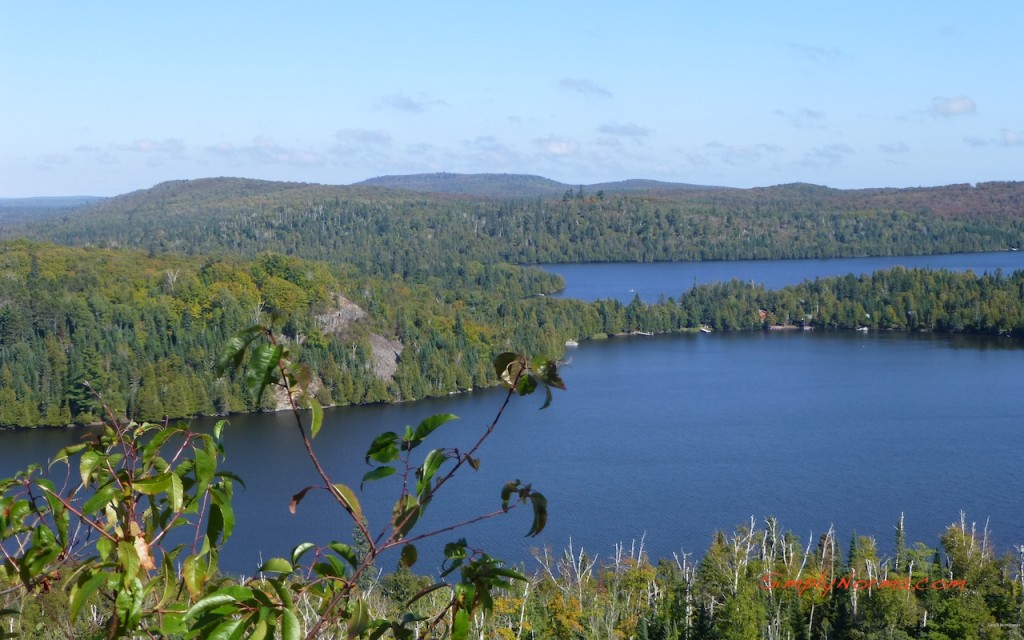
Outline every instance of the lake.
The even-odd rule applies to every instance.
[[[481,469],[458,476],[431,506],[425,524],[448,522],[446,511],[464,519],[498,508],[501,484],[516,478],[530,483],[549,498],[549,526],[538,539],[525,539],[531,515],[523,509],[421,547],[419,570],[427,573],[437,566],[439,544],[457,537],[533,569],[530,548],[549,544],[557,553],[569,543],[608,557],[617,543],[645,537],[646,550],[655,558],[682,551],[702,555],[715,531],[774,516],[805,543],[834,525],[843,544],[855,533],[876,536],[883,550],[891,549],[895,523],[904,512],[908,540],[937,546],[940,533],[965,510],[967,519],[989,528],[1000,551],[1024,542],[1024,494],[1020,492],[1022,343],[1008,339],[937,335],[814,331],[636,337],[586,343],[569,351],[563,373],[569,390],[557,393],[551,408],[538,412],[542,398],[515,398],[494,435],[481,452]],[[299,442],[289,414],[234,416],[224,438],[229,457],[223,466],[246,479],[247,489],[237,491],[238,528],[222,562],[229,571],[251,573],[262,558],[283,554],[300,541],[349,540],[352,526],[324,496],[310,492],[293,517],[286,509],[291,495],[317,480]],[[434,446],[469,448],[503,401],[502,391],[490,390],[407,404],[329,409],[316,445],[327,468],[353,487],[368,469],[362,458],[373,436],[384,430],[398,431],[433,413],[452,412],[462,418],[439,429]],[[0,473],[8,474],[27,461],[41,459],[80,436],[74,430],[1,432]],[[361,496],[372,523],[381,523],[390,512],[394,485],[385,479]],[[820,275],[801,273],[804,261],[751,262],[762,274],[790,269],[789,283]],[[752,279],[755,273],[734,276],[735,263],[709,263],[727,268],[727,278]],[[986,262],[996,255],[1017,259],[1017,254],[979,254]],[[1005,263],[973,270],[1015,269]],[[852,263],[851,273],[876,269]],[[572,280],[566,288],[597,286]],[[638,265],[659,270],[676,265]]]
[[[811,279],[852,274],[859,275],[898,266],[959,271],[973,270],[976,274],[993,273],[999,268],[1008,273],[1024,268],[1024,251],[951,254],[928,256],[904,256],[799,260],[761,260],[641,263],[606,263],[539,265],[546,270],[561,275],[565,282],[565,289],[554,295],[591,301],[611,297],[627,304],[636,294],[646,303],[656,302],[660,295],[677,298],[695,285],[736,279],[765,285],[769,289],[776,289]]]

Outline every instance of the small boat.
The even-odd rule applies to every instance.
[[[653,332],[641,331],[637,330],[639,331],[634,332],[635,335],[648,336],[654,336]]]
[[[565,342],[565,346],[568,347],[577,347],[579,346],[577,341],[573,340],[570,339]]]
[[[869,331],[869,328],[866,326],[861,326],[856,329],[856,331],[862,332],[866,332],[865,333]]]
[[[703,333],[712,333],[712,330],[713,331],[711,327],[707,325],[702,325],[699,330]]]

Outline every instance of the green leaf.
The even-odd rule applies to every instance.
[[[501,494],[502,510],[507,512],[509,508],[509,503],[511,495],[519,490],[521,484],[519,480],[517,480],[506,483],[501,490]]]
[[[187,621],[193,619],[208,611],[212,610],[227,604],[233,604],[237,602],[237,598],[233,595],[229,593],[225,593],[221,591],[218,591],[200,600],[187,611],[184,620]]]
[[[358,598],[354,604],[347,627],[347,635],[349,639],[356,638],[366,631],[370,622],[370,617],[368,609],[364,601]]]
[[[131,581],[137,576],[140,568],[140,559],[136,548],[132,543],[122,540],[117,543],[117,550],[118,562],[122,567],[125,581]]]
[[[201,595],[204,583],[206,582],[207,577],[206,573],[207,569],[206,563],[198,556],[188,556],[183,563],[182,575],[185,585],[193,599],[197,598]]]
[[[438,428],[448,422],[459,418],[451,413],[432,415],[424,420],[417,426],[413,435],[413,440],[417,445]]]
[[[230,338],[225,345],[217,362],[216,367],[216,374],[219,378],[223,374],[230,364],[235,369],[241,366],[242,361],[244,360],[245,350],[252,341],[265,330],[263,326],[253,326]]]
[[[469,617],[467,611],[464,609],[459,609],[454,616],[452,627],[451,640],[464,640],[468,637],[469,629]]]
[[[328,547],[344,559],[355,569],[357,569],[360,563],[356,554],[352,548],[345,544],[337,542],[333,542],[328,545]]]
[[[302,363],[294,363],[287,369],[294,380],[294,386],[300,390],[306,392],[312,380],[312,371],[308,364]]]
[[[418,558],[417,548],[411,544],[406,544],[402,549],[400,557],[400,563],[403,568],[411,568],[416,562]]]
[[[292,550],[291,561],[293,565],[297,565],[303,555],[311,549],[316,547],[312,542],[306,542],[298,545]]]
[[[51,467],[58,462],[67,460],[67,458],[85,449],[88,445],[84,443],[61,448],[50,462],[49,467]]]
[[[285,574],[289,574],[293,572],[293,565],[284,558],[275,557],[268,560],[259,567],[258,572],[272,572]]]
[[[440,467],[448,458],[444,450],[436,449],[429,452],[425,458],[424,462],[418,473],[419,479],[417,483],[416,492],[421,502],[425,499],[429,491],[432,479]]]
[[[393,467],[387,466],[381,466],[365,474],[362,479],[361,484],[361,489],[366,482],[371,481],[379,480],[394,474],[396,471]]]
[[[229,422],[226,420],[218,420],[215,424],[212,430],[212,434],[215,440],[220,441],[222,432],[225,427]]]
[[[80,461],[80,473],[83,485],[88,485],[92,473],[95,469],[102,461],[101,455],[97,451],[90,450],[82,454]]]
[[[532,525],[525,537],[534,537],[540,534],[546,525],[547,519],[547,500],[543,495],[537,492],[532,492],[529,497],[533,508],[533,512],[534,516]]]
[[[338,483],[333,486],[338,495],[343,501],[343,505],[350,514],[358,521],[363,520],[361,506],[353,491],[345,484]]]
[[[74,621],[82,607],[94,593],[111,578],[105,573],[98,573],[88,577],[88,572],[82,576],[79,582],[74,585],[71,592],[71,620]]]
[[[527,374],[519,376],[517,390],[517,391],[520,396],[525,396],[533,393],[537,386],[537,382],[534,376]]]
[[[176,434],[181,432],[176,428],[173,427],[159,430],[147,444],[143,449],[142,458],[148,464],[152,464],[151,460],[154,456],[158,455],[160,450],[167,441]]]
[[[277,368],[283,353],[283,347],[279,345],[262,344],[252,350],[245,377],[246,388],[254,401],[258,403],[266,386],[278,379],[278,373]]]
[[[295,613],[289,607],[282,610],[281,620],[282,640],[300,640],[301,636],[301,627],[298,619]]]
[[[395,529],[395,539],[397,540],[405,537],[415,524],[419,517],[421,510],[421,505],[414,496],[406,495],[400,498],[396,503],[393,509],[393,515],[392,524]]]
[[[268,625],[266,620],[259,620],[253,628],[247,640],[263,640],[268,637]]]
[[[104,507],[116,496],[122,493],[121,487],[115,482],[112,481],[102,487],[82,505],[82,512],[85,514],[91,514]]]
[[[310,397],[310,406],[312,415],[310,431],[311,435],[311,438],[315,438],[319,431],[322,425],[324,415],[322,406],[315,397]]]
[[[208,635],[204,635],[204,640],[233,640],[241,637],[242,628],[245,622],[241,617],[237,619],[229,619],[219,624],[211,630]]]
[[[385,432],[376,437],[372,443],[366,454],[365,460],[368,465],[371,459],[377,462],[385,464],[393,461],[397,459],[399,455],[399,451],[397,445],[399,439],[398,435],[393,432]]]
[[[132,486],[134,490],[146,495],[154,495],[168,491],[170,489],[172,472],[166,472],[155,476],[136,480]]]

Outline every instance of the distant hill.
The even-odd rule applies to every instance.
[[[71,210],[84,208],[105,200],[105,198],[96,196],[66,196],[58,197],[0,198],[0,224],[6,224],[37,221],[56,215],[64,214]]]
[[[136,248],[155,253],[256,255],[267,250],[348,265],[375,275],[397,274],[419,280],[450,275],[454,261],[525,264],[576,262],[818,258],[1004,250],[1024,246],[1024,182],[997,182],[922,188],[843,190],[801,183],[751,189],[704,187],[640,180],[575,187],[537,176],[432,174],[378,179],[345,186],[221,178],[167,182],[32,223],[0,225],[0,238],[26,238],[62,244]]]
[[[504,198],[561,196],[570,191],[576,192],[581,186],[586,194],[592,195],[600,191],[608,194],[627,193],[645,193],[649,195],[660,195],[681,191],[704,190],[718,188],[704,186],[639,179],[584,185],[567,184],[539,176],[522,174],[476,174],[433,173],[404,175],[383,176],[356,183],[351,186],[363,186],[433,193],[461,194],[482,197],[500,197]]]

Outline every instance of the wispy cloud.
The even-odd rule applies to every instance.
[[[713,141],[706,144],[706,148],[717,155],[721,161],[731,165],[757,162],[768,156],[779,152],[783,149],[777,145],[764,143],[741,145],[727,145],[718,141]]]
[[[422,113],[435,106],[444,104],[443,101],[437,100],[421,94],[415,96],[411,96],[404,93],[398,93],[385,96],[379,101],[379,106],[409,113]]]
[[[778,116],[786,119],[792,125],[799,128],[814,127],[820,127],[822,122],[826,117],[826,112],[805,107],[801,107],[791,111],[776,109],[773,113]]]
[[[900,154],[909,152],[910,148],[906,143],[899,141],[900,142],[886,143],[878,145],[879,150],[888,154]]]
[[[632,123],[606,123],[597,128],[598,132],[609,135],[636,138],[646,137],[651,133],[651,129]]]
[[[495,136],[489,135],[484,135],[465,142],[463,146],[465,155],[464,161],[470,166],[479,166],[494,170],[508,170],[521,164],[521,158],[519,153]]]
[[[588,96],[588,97],[611,98],[613,95],[611,91],[589,79],[581,78],[566,78],[561,79],[558,84],[561,88]]]
[[[1001,129],[999,136],[988,138],[977,136],[966,137],[964,140],[968,145],[976,147],[993,146],[1015,147],[1020,146],[1024,146],[1024,132],[1007,129]]]
[[[946,97],[939,97],[933,99],[932,104],[929,110],[930,114],[936,117],[950,117],[973,114],[977,112],[977,106],[974,100],[966,96]]]
[[[183,154],[186,148],[184,142],[179,139],[170,138],[165,140],[143,139],[139,139],[127,144],[115,144],[112,148],[117,151],[123,151],[152,154],[179,155]]]
[[[205,148],[209,153],[234,160],[245,160],[258,164],[283,164],[305,166],[318,165],[324,162],[323,154],[313,150],[294,149],[283,146],[268,137],[258,136],[248,145],[235,145],[231,143],[223,143]]]
[[[790,43],[789,46],[792,51],[802,58],[814,61],[822,61],[836,59],[842,57],[843,52],[836,47],[812,45],[801,43]]]
[[[815,148],[806,154],[800,164],[814,168],[832,168],[844,165],[847,158],[854,153],[853,148],[843,143],[834,143]]]
[[[335,135],[336,140],[341,143],[351,145],[387,146],[391,144],[393,138],[386,131],[380,130],[352,129],[343,129],[338,131]]]

